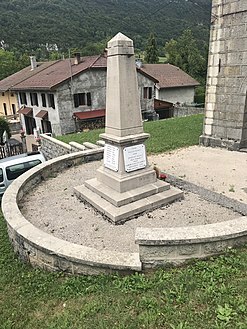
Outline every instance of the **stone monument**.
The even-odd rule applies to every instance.
[[[121,33],[118,33],[113,39],[108,42],[107,75],[106,110],[106,123],[105,132],[99,136],[105,141],[103,165],[97,170],[96,178],[86,181],[84,185],[75,188],[75,192],[78,197],[90,204],[109,219],[112,223],[121,223],[129,219],[142,212],[156,208],[183,197],[183,193],[179,190],[171,187],[168,183],[156,179],[156,173],[148,163],[145,146],[144,142],[149,138],[149,134],[143,132],[143,128],[140,105],[134,52],[133,41]]]
[[[205,110],[206,108],[203,134],[200,138],[200,143],[206,146],[213,146],[224,147],[233,150],[245,149],[247,152],[247,32],[246,28],[247,20],[247,0],[212,0],[212,17],[209,50],[208,71]]]

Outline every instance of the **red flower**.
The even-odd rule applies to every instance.
[[[166,180],[167,176],[166,174],[161,172],[159,175],[159,179],[162,180]]]

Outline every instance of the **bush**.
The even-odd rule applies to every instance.
[[[9,124],[5,118],[1,117],[0,118],[0,144],[4,144],[3,137],[4,132],[6,131],[7,135],[7,138],[10,138],[11,137],[11,133],[10,129]]]

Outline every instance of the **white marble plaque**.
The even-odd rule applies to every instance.
[[[138,145],[132,146],[124,148],[123,151],[124,159],[125,171],[127,172],[131,172],[136,170],[145,168],[147,164],[146,161],[146,153],[145,146],[144,144],[140,144]]]
[[[105,143],[104,150],[104,166],[114,171],[118,171],[119,163],[119,151],[118,147],[112,145],[106,144]]]

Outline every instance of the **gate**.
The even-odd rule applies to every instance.
[[[11,156],[18,155],[23,153],[23,147],[22,143],[18,141],[15,139],[9,139],[5,144],[0,146],[0,159],[6,158]]]

